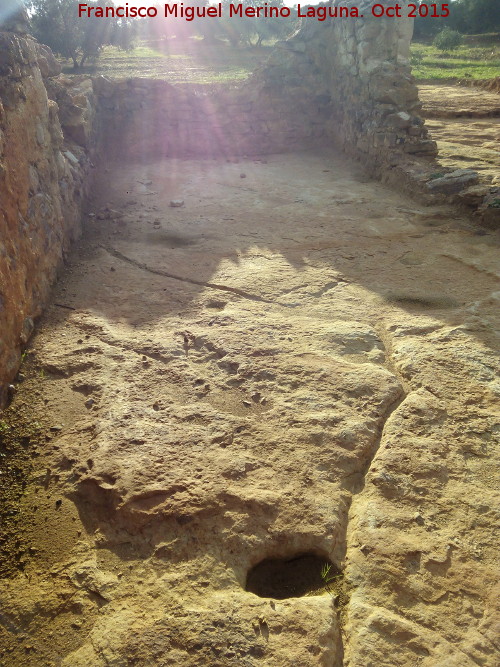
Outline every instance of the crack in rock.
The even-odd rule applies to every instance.
[[[232,293],[244,298],[254,301],[278,305],[286,307],[286,304],[282,304],[269,299],[252,294],[239,289],[220,284],[202,281],[198,281],[194,279],[176,275],[159,269],[152,268],[143,263],[136,260],[125,255],[111,247],[100,244],[100,247],[113,256],[134,266],[151,273],[191,284]]]

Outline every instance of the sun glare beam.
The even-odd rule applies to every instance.
[[[2,7],[0,7],[0,25],[20,10],[22,7],[18,0],[2,0]]]

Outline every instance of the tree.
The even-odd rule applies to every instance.
[[[99,19],[94,17],[78,16],[77,5],[73,0],[29,0],[29,6],[32,13],[31,19],[32,31],[37,40],[47,45],[58,55],[72,60],[75,69],[83,66],[88,58],[98,56],[103,45],[109,42],[112,32],[116,25],[112,18]],[[98,0],[94,2],[88,0],[87,5],[105,7],[105,0]]]
[[[414,38],[417,40],[421,40],[426,41],[432,39],[444,27],[446,19],[436,18],[428,18],[431,16],[433,0],[420,0],[420,5],[425,5],[429,6],[429,11],[426,17],[417,15],[414,22]],[[451,12],[454,8],[453,6]]]
[[[241,42],[251,46],[254,36],[256,39],[256,46],[262,46],[263,40],[281,38],[285,36],[291,31],[294,26],[293,20],[280,17],[249,17],[244,15],[240,17],[238,16],[222,21],[225,35],[234,47]],[[255,9],[264,5],[258,0],[245,0],[244,7],[250,7]],[[284,6],[283,0],[273,0],[267,3],[269,11],[271,7],[279,9]],[[231,0],[222,0],[223,6],[227,9]]]
[[[450,27],[467,34],[473,34],[500,31],[500,4],[499,0],[459,0],[450,7],[450,18],[453,9],[454,21],[449,23]],[[454,4],[457,5],[455,9]]]
[[[449,16],[441,18],[432,18],[432,7],[436,0],[420,0],[421,5],[425,4],[429,6],[428,16],[419,16],[415,17],[414,34],[416,39],[430,39],[446,27],[464,34],[474,34],[500,31],[500,0],[451,0],[448,5]]]
[[[265,19],[255,19],[255,32],[257,36],[257,40],[256,45],[260,47],[264,39],[268,40],[282,38],[288,34],[295,23],[291,19],[275,17]],[[274,0],[270,5],[279,9],[284,6],[283,0]]]
[[[124,18],[115,22],[106,42],[122,50],[129,51],[133,49],[139,34],[139,28],[138,23]]]

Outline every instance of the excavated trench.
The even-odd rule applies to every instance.
[[[2,22],[1,42],[0,195],[3,199],[0,277],[0,397],[11,400],[0,421],[1,466],[6,492],[0,588],[0,662],[10,667],[166,666],[277,667],[497,667],[495,624],[498,616],[495,477],[498,389],[498,232],[492,231],[498,195],[470,170],[442,174],[432,159],[437,149],[418,114],[421,107],[408,62],[411,20],[345,20],[322,27],[309,22],[276,50],[266,67],[245,86],[209,91],[141,79],[65,78],[50,51],[26,36],[27,16],[21,12]],[[34,335],[30,336],[62,257],[78,234],[80,209],[84,200],[83,237],[73,248]],[[489,229],[480,229],[443,201],[462,192]],[[316,148],[338,145],[397,188],[377,184],[343,153]],[[401,193],[413,187],[425,195],[420,204]],[[13,380],[23,349],[21,373]]]
[[[362,169],[335,152],[313,152],[227,160],[159,159],[102,163],[98,168],[82,241],[77,245],[26,354],[17,393],[6,415],[28,411],[38,425],[33,475],[21,504],[21,572],[0,583],[3,665],[329,665],[494,665],[495,651],[490,631],[491,607],[482,583],[493,576],[496,556],[489,518],[493,509],[490,448],[493,441],[494,319],[498,312],[494,232],[480,232],[447,206],[423,206],[365,177]]]

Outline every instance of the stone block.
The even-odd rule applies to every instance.
[[[37,56],[37,62],[41,72],[43,78],[58,76],[61,72],[61,66],[48,46],[42,44],[36,43],[35,48]]]
[[[389,125],[395,128],[400,129],[404,129],[409,128],[412,124],[412,116],[406,112],[400,112],[391,114],[386,117],[385,122]]]
[[[477,184],[479,179],[477,172],[469,169],[458,169],[442,177],[428,181],[426,185],[428,190],[433,193],[451,194],[455,194],[468,187]]]

